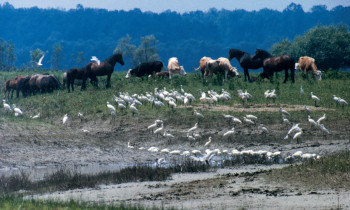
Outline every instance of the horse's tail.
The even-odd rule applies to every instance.
[[[200,67],[196,68],[193,67],[194,70],[196,71],[200,69]]]

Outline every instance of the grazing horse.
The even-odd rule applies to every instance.
[[[9,99],[9,95],[11,91],[11,98],[13,98],[13,93],[15,89],[16,91],[16,98],[18,98],[21,90],[23,97],[26,97],[29,90],[29,81],[31,77],[28,75],[26,76],[17,76],[13,79],[10,79],[6,80],[5,84],[4,93],[4,97],[6,100],[6,92],[7,94],[7,99]]]
[[[70,86],[71,87],[73,92],[74,90],[74,83],[76,79],[80,80],[84,80],[83,79],[85,75],[88,77],[90,76],[88,75],[86,75],[86,68],[84,67],[82,68],[73,68],[67,71],[66,78],[67,90],[69,94],[70,90]],[[85,85],[84,87],[82,86],[81,90],[85,89]]]
[[[271,54],[263,50],[259,49],[257,49],[255,54],[252,59],[259,59],[257,58],[263,59],[263,72],[261,75],[262,78],[268,78],[272,76],[273,76],[274,72],[279,72],[283,70],[285,71],[285,76],[284,83],[286,83],[288,76],[288,69],[290,69],[291,73],[291,78],[293,83],[295,82],[294,77],[295,66],[295,62],[293,58],[292,58],[288,55],[284,55],[277,57],[271,57]]]
[[[112,72],[113,74],[115,64],[118,62],[122,65],[124,65],[124,60],[123,62],[122,54],[118,53],[114,54],[99,64],[97,63],[92,62],[88,63],[85,70],[85,74],[83,77],[83,82],[82,89],[85,89],[86,81],[87,77],[90,77],[91,81],[91,83],[98,87],[98,83],[97,76],[102,76],[107,75],[107,81],[106,88],[108,88],[111,86],[110,81]]]
[[[246,52],[242,51],[238,49],[230,49],[228,59],[230,60],[234,58],[236,58],[240,64],[240,65],[244,70],[245,82],[248,76],[248,81],[251,81],[249,74],[248,69],[254,69],[254,70],[262,67],[263,65],[263,59],[258,58],[254,58],[249,54]]]

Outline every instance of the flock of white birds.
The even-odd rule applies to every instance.
[[[117,117],[116,113],[118,109],[122,112],[129,110],[133,115],[139,113],[138,107],[146,103],[150,103],[153,107],[161,107],[166,105],[172,109],[176,108],[178,104],[188,105],[197,99],[191,93],[185,92],[181,84],[180,91],[172,90],[168,91],[165,87],[161,89],[155,88],[154,92],[147,92],[144,94],[132,94],[119,92],[119,96],[113,96],[116,106],[107,101],[106,106],[108,110],[113,117]],[[256,158],[265,158],[269,161],[280,162],[284,160],[297,159],[304,159],[317,158],[317,154],[304,154],[300,151],[288,156],[284,159],[281,158],[281,152],[272,152],[261,150],[257,151],[247,150],[239,151],[235,149],[229,150],[225,149],[223,150],[217,149],[211,150],[208,148],[203,152],[197,149],[190,151],[186,151],[163,149],[156,147],[151,147],[146,150],[152,152],[158,152],[162,154],[179,155],[190,158],[194,161],[205,162],[211,161],[214,156],[224,155],[225,157],[238,158],[243,158],[247,157]],[[221,101],[231,100],[231,94],[222,89],[220,94],[210,89],[207,93],[200,90],[200,100],[203,106],[208,105],[215,104]],[[292,126],[288,118],[291,116],[289,112],[280,107],[280,112],[282,116],[282,122],[289,128],[284,139],[290,138],[299,140],[303,133],[303,129],[299,127],[300,123],[293,123]],[[245,115],[242,120],[232,115],[223,114],[223,117],[236,126],[237,125],[248,127],[257,125],[258,118],[251,114]],[[169,130],[165,130],[164,124],[162,120],[155,120],[155,122],[146,128],[158,137],[160,135],[170,140],[176,138],[173,134],[169,133]],[[192,113],[199,119],[195,125],[187,130],[186,138],[191,142],[195,142],[202,138],[199,131],[199,127],[198,123],[205,116],[196,110]],[[310,116],[311,110],[305,104],[304,111],[308,113],[308,121],[312,127],[319,129],[324,134],[330,134],[328,130],[322,123],[326,118],[326,114],[314,121]],[[3,107],[8,112],[14,112],[15,116],[23,116],[23,111],[14,104],[11,106],[3,99]],[[238,96],[244,104],[253,96],[246,91],[238,90]],[[267,90],[264,94],[265,100],[274,100],[278,97],[275,90]],[[232,137],[235,133],[235,127],[233,127],[216,138]],[[345,100],[333,95],[333,99],[336,103],[344,106],[348,104]],[[270,133],[268,128],[261,124],[257,128],[261,134],[266,134]],[[69,121],[69,117],[66,113],[62,120],[63,124],[68,125]],[[320,99],[311,92],[311,99],[315,101],[315,107]],[[208,141],[202,147],[207,147],[211,145],[212,137],[209,137]],[[30,117],[34,119],[40,117],[40,113]],[[128,142],[128,148],[133,149],[137,149]],[[78,117],[84,118],[83,113],[78,113]],[[300,93],[304,95],[304,90],[300,86]],[[140,150],[146,149],[143,147],[139,147]],[[164,158],[159,159],[164,163]],[[82,132],[90,132],[83,129]]]

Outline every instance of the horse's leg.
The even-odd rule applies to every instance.
[[[82,84],[81,90],[85,90],[86,88],[86,82],[87,78],[84,76],[83,75]]]
[[[285,78],[283,83],[287,83],[286,82],[288,78],[288,69],[289,68],[285,69]]]
[[[107,81],[106,88],[112,87],[111,86],[110,82],[111,78],[111,74],[108,74],[107,77]]]
[[[291,75],[292,83],[296,82],[295,81],[295,69],[294,68],[290,68],[291,72]]]

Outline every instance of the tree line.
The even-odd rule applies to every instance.
[[[207,12],[197,11],[181,14],[169,10],[161,13],[142,12],[138,9],[127,11],[110,11],[103,9],[84,8],[83,5],[77,5],[76,9],[67,10],[30,8],[24,9],[16,9],[11,5],[7,3],[0,6],[0,20],[3,30],[0,30],[1,43],[0,52],[0,69],[9,66],[30,66],[44,52],[49,51],[44,60],[43,68],[63,70],[74,67],[82,67],[93,55],[103,60],[115,52],[123,52],[127,60],[123,70],[133,67],[144,60],[153,59],[159,59],[166,63],[169,57],[177,56],[184,67],[189,70],[198,65],[200,57],[209,56],[214,58],[221,57],[227,57],[228,48],[238,48],[253,54],[257,48],[275,51],[278,45],[271,47],[274,43],[284,43],[294,47],[294,42],[303,45],[299,37],[303,37],[311,30],[326,27],[334,27],[333,32],[337,33],[342,31],[348,33],[347,27],[350,23],[350,7],[339,6],[331,10],[321,5],[313,7],[309,12],[305,12],[300,5],[292,3],[283,11],[265,9],[250,12],[243,10],[223,10],[211,9]],[[304,44],[303,49],[298,51],[287,51],[294,56],[306,53]],[[315,50],[310,56],[325,58],[327,54],[318,54]],[[233,61],[233,65],[239,66],[239,64]],[[322,50],[328,50],[325,46]],[[345,41],[342,45],[347,45]]]

